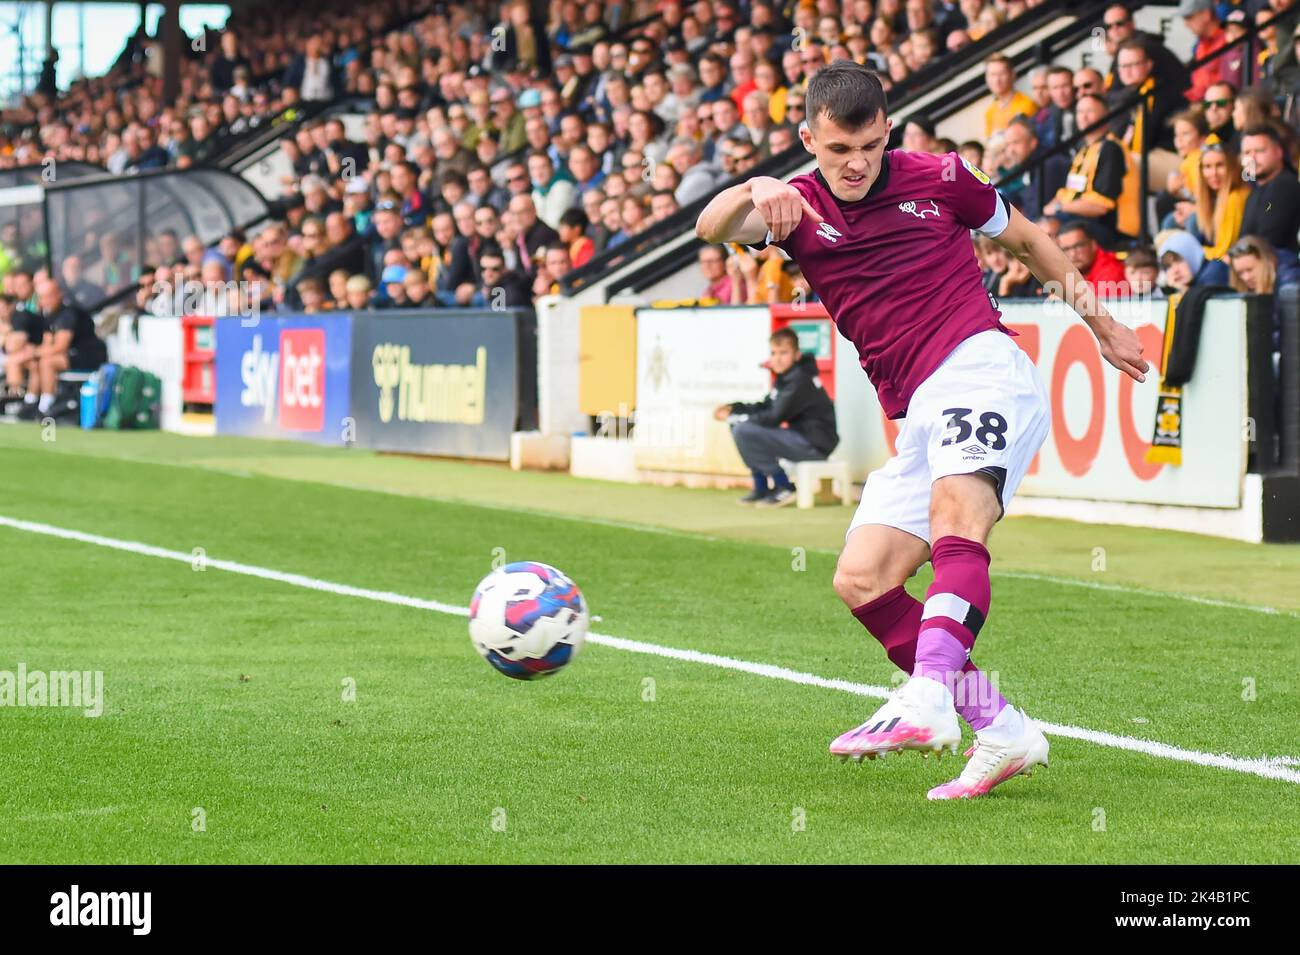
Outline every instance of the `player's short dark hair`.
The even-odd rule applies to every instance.
[[[798,335],[794,330],[788,327],[784,327],[778,329],[772,333],[769,340],[771,344],[776,344],[779,342],[788,342],[797,352],[799,348]]]
[[[887,114],[887,100],[881,81],[875,72],[850,60],[837,60],[818,70],[809,81],[805,97],[805,114],[810,124],[816,123],[823,113],[834,123],[847,129],[856,130]]]
[[[1128,253],[1124,261],[1125,268],[1158,268],[1158,260],[1155,250],[1148,246],[1139,246]]]

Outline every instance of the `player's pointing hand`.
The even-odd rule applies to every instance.
[[[758,177],[751,181],[751,203],[760,213],[772,235],[773,241],[782,241],[792,233],[804,216],[816,223],[821,223],[824,219],[807,201],[797,188],[770,177]]]

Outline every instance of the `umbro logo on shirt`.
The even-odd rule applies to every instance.
[[[818,227],[815,233],[825,240],[834,244],[841,235],[833,226],[826,222],[821,222]]]
[[[919,204],[917,201],[907,201],[899,204],[898,208],[903,212],[910,214],[922,219],[930,215],[940,218],[940,211],[933,200],[928,200],[928,206]]]

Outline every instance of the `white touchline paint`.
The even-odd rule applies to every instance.
[[[31,533],[100,546],[129,553],[182,562],[191,565],[201,560],[204,567],[337,595],[347,596],[463,617],[468,616],[468,608],[389,592],[351,586],[221,559],[197,558],[194,554],[12,518],[0,514],[0,526]],[[1300,760],[1285,756],[1246,758],[1188,750],[1162,743],[1071,726],[1038,721],[1047,734],[1197,765],[1220,768],[1300,785]],[[835,690],[866,697],[888,698],[890,689],[823,677],[774,665],[749,662],[705,652],[675,648],[603,634],[589,633],[587,639],[592,643],[616,649],[722,668],[797,684]]]
[[[424,501],[516,513],[556,520],[596,525],[637,532],[679,537],[705,542],[788,549],[786,545],[729,536],[719,537],[697,532],[628,521],[552,511],[534,507],[499,504],[452,496],[441,496],[397,490],[358,482],[311,480],[265,472],[254,472],[206,463],[150,461],[114,455],[97,455],[78,452],[65,452],[105,460],[202,471],[217,475],[274,480],[288,480]],[[1281,609],[1264,605],[1255,605],[1182,593],[1021,571],[994,570],[990,576],[1038,581],[1064,586],[1195,603],[1227,609],[1300,618],[1300,611]],[[810,547],[805,552],[833,556],[840,554],[838,549]]]

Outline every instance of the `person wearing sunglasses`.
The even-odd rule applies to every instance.
[[[1106,82],[1107,88],[1115,88],[1120,82],[1116,72],[1116,57],[1120,44],[1135,37],[1143,39],[1155,64],[1154,74],[1179,92],[1187,87],[1189,77],[1186,65],[1166,47],[1163,38],[1158,34],[1138,30],[1132,14],[1126,5],[1117,3],[1106,8],[1103,14],[1104,43],[1106,51],[1112,58]]]
[[[1233,122],[1233,115],[1237,91],[1232,84],[1225,82],[1218,82],[1209,87],[1200,101],[1211,133],[1224,143],[1233,144],[1238,141],[1238,132]]]

